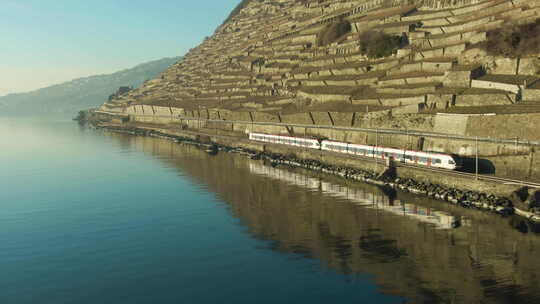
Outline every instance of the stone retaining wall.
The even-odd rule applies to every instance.
[[[130,121],[135,122],[170,125],[184,125],[194,130],[201,128],[214,132],[232,132],[237,135],[252,132],[256,132],[297,136],[313,136],[360,144],[377,145],[416,150],[437,151],[472,157],[476,154],[476,147],[474,141],[429,137],[424,138],[417,136],[366,132],[362,131],[346,131],[327,129],[262,125],[253,124],[251,120],[261,122],[284,122],[293,124],[320,125],[331,125],[347,127],[374,127],[365,125],[362,114],[354,113],[316,112],[285,115],[273,115],[264,113],[236,112],[209,110],[185,111],[188,117],[198,117],[215,119],[219,114],[220,119],[246,122],[223,123],[209,122],[202,120],[187,120],[173,116],[137,115],[130,115]],[[517,130],[524,132],[530,132],[533,136],[540,119],[540,114],[530,118],[525,124],[521,119],[523,115],[468,116],[462,115],[438,115],[434,117],[434,132],[454,129],[460,135],[499,138],[511,138]],[[525,145],[487,143],[481,142],[478,153],[484,162],[489,162],[496,170],[497,174],[540,179],[540,157],[535,150]],[[501,134],[499,130],[493,135],[487,130],[494,130],[493,124],[507,124],[507,133]],[[522,124],[520,128],[513,124]],[[520,139],[527,138],[520,135]]]

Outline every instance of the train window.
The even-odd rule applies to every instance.
[[[424,157],[419,157],[419,162],[423,163],[427,163],[428,158]]]
[[[441,159],[433,159],[433,163],[436,164],[441,164],[442,163]]]
[[[452,160],[449,160],[448,163],[452,165],[453,165],[457,164]]]
[[[405,159],[408,160],[412,161],[413,159],[414,158],[410,155],[405,155]]]

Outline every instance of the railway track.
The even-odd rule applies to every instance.
[[[499,183],[502,184],[510,185],[525,186],[533,188],[540,188],[540,183],[533,182],[495,176],[491,175],[470,173],[466,172],[458,171],[454,171],[436,168],[432,168],[400,163],[396,165],[399,167],[408,167],[420,170],[435,172],[450,176],[456,176],[469,178],[473,180],[480,180]]]
[[[481,143],[490,143],[525,146],[540,146],[540,141],[521,140],[518,138],[505,139],[485,137],[465,136],[431,132],[425,132],[410,130],[364,128],[352,127],[306,124],[275,122],[235,121],[237,120],[223,120],[175,116],[165,115],[151,115],[137,114],[137,116],[144,117],[150,117],[173,118],[182,121],[194,121],[233,124],[245,124],[263,126],[279,126],[289,128],[293,127],[311,129],[326,129],[340,131],[351,131],[383,134],[396,135],[403,135],[420,137],[437,138],[456,140],[473,141]],[[97,113],[101,113],[111,115],[129,116],[130,114],[116,112],[100,111],[94,111]]]
[[[395,165],[398,167],[406,167],[425,171],[436,172],[448,176],[464,177],[473,180],[479,180],[491,182],[508,185],[525,186],[533,188],[540,188],[540,183],[515,179],[493,176],[494,175],[479,174],[435,168],[426,167],[396,162]],[[276,125],[292,127],[322,128],[326,128],[348,130],[374,130],[372,129],[365,129],[323,126],[301,125],[295,124],[273,123],[254,123],[252,124],[265,125]],[[364,161],[369,161],[379,163],[383,166],[385,165],[385,161],[368,157],[338,153],[330,151],[321,151],[321,153],[326,153],[351,159],[360,159]],[[195,134],[202,134],[215,137],[239,140],[238,138],[233,136],[225,135],[220,135],[202,132],[197,132],[184,130],[184,132]],[[179,118],[179,119],[195,121],[201,120],[213,122],[230,123],[238,123],[249,124],[249,122],[241,121],[229,121],[189,118]],[[418,132],[410,132],[409,135],[412,135],[416,133],[425,134]],[[115,114],[113,113],[99,111],[107,114]],[[305,149],[301,147],[296,147],[299,149]],[[264,143],[269,144],[275,145],[272,143]],[[395,132],[397,130],[391,130]],[[239,139],[245,141],[245,139]]]

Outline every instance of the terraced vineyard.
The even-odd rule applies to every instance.
[[[491,54],[487,48],[494,31],[514,26],[533,24],[540,16],[540,2],[536,0],[402,0],[354,0],[328,1],[265,0],[261,1],[243,1],[236,12],[207,39],[159,77],[101,107],[105,111],[149,115],[194,116],[228,120],[297,121],[298,115],[309,114],[314,125],[328,123],[312,119],[320,112],[346,117],[345,121],[330,119],[346,125],[392,124],[404,117],[409,120],[422,116],[424,120],[439,113],[480,114],[484,113],[517,114],[539,113],[540,109],[536,101],[540,99],[540,59],[535,55],[524,57],[504,57]],[[504,132],[500,136],[514,136]]]

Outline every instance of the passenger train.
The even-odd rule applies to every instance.
[[[343,142],[324,140],[320,141],[315,139],[276,135],[272,135],[260,133],[249,133],[249,139],[256,141],[296,146],[301,147],[335,152],[355,155],[385,160],[390,158],[397,162],[437,168],[454,170],[459,168],[459,160],[457,157],[447,154],[432,152],[426,152],[384,147],[376,146],[353,144]]]

